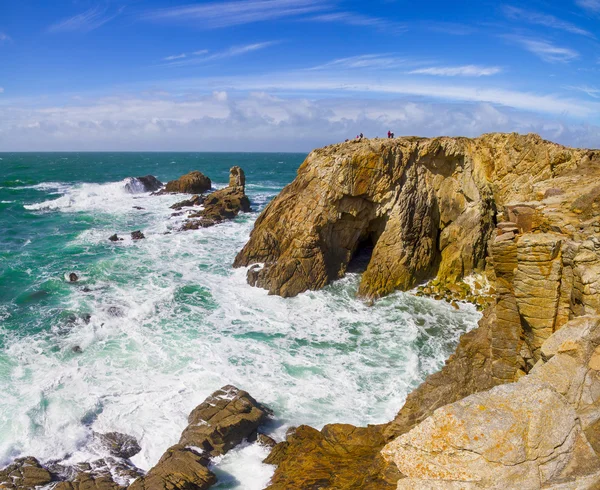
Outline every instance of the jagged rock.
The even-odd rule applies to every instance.
[[[122,241],[123,239],[118,237],[118,235],[117,234],[113,234],[113,235],[109,237],[109,240],[113,242]]]
[[[78,275],[75,273],[73,272],[68,274],[68,281],[72,283],[77,282],[79,279]]]
[[[249,266],[256,263],[266,264],[254,282],[274,294],[292,296],[309,289],[318,289],[344,275],[351,260],[366,242],[375,247],[360,283],[359,293],[368,298],[376,298],[397,289],[408,289],[427,279],[435,277],[449,283],[475,272],[483,272],[486,265],[487,246],[495,228],[494,221],[513,221],[521,232],[552,231],[573,236],[584,217],[598,215],[595,190],[600,173],[600,153],[563,147],[543,140],[537,135],[490,134],[475,138],[403,138],[349,142],[313,151],[299,169],[297,178],[268,205],[256,222],[250,240],[235,259],[234,266]],[[557,204],[555,195],[545,198],[545,191],[552,188],[566,189]],[[573,212],[572,205],[582,193],[590,197]],[[542,197],[538,203],[528,202],[532,195]],[[593,227],[586,225],[586,233],[593,233]]]
[[[125,187],[127,191],[131,193],[135,193],[154,192],[159,190],[163,185],[157,178],[151,175],[141,176],[143,177],[128,178]]]
[[[139,230],[132,232],[131,235],[132,240],[136,241],[138,240],[145,239],[145,235]]]
[[[208,468],[209,460],[204,456],[182,445],[175,445],[167,450],[158,463],[144,476],[136,480],[129,486],[129,490],[204,490],[210,488],[217,481],[216,477]]]
[[[86,472],[81,472],[72,480],[59,482],[54,486],[54,490],[121,490],[127,487],[120,485],[113,480],[110,474],[100,475],[96,476]]]
[[[262,445],[260,446],[268,447],[272,448],[277,444],[275,440],[269,436],[261,433],[258,433],[256,439],[257,444]]]
[[[229,385],[215,392],[191,412],[188,419],[189,425],[183,432],[179,443],[186,446],[191,446],[199,448],[212,456],[222,455],[255,433],[259,426],[265,422],[271,413],[269,409],[260,404],[246,392]]]
[[[205,198],[203,203],[204,209],[191,215],[189,220],[183,225],[182,230],[190,230],[209,227],[219,223],[225,220],[234,218],[241,212],[249,212],[251,209],[249,200],[245,193],[245,176],[243,170],[239,167],[232,167],[230,171],[230,185],[223,189],[218,190],[212,193]]]
[[[136,439],[129,435],[116,432],[112,432],[108,433],[94,433],[94,439],[102,446],[113,456],[126,459],[130,458],[141,451],[141,449]]]
[[[52,476],[49,471],[42,467],[38,460],[32,457],[18,458],[11,464],[0,471],[0,489],[28,490],[32,490],[37,487],[47,485],[52,481]]]
[[[291,432],[284,442],[277,444],[264,462],[268,464],[276,464],[277,468],[267,490],[307,489],[328,488],[340,490],[358,489],[367,490],[391,490],[396,488],[396,483],[400,475],[394,466],[386,463],[379,453],[385,442],[382,432],[383,426],[372,426],[361,428],[343,424],[326,425],[321,432],[307,426],[301,426]]]
[[[187,207],[198,206],[202,205],[204,201],[204,197],[197,195],[193,195],[191,199],[181,201],[170,206],[170,209],[179,210],[180,210],[184,207]]]
[[[530,373],[515,383],[498,386],[488,391],[475,394],[439,409],[409,432],[389,443],[382,452],[387,461],[393,461],[407,478],[399,481],[397,489],[466,488],[520,489],[561,488],[596,488],[600,483],[600,455],[596,449],[596,425],[600,419],[600,364],[596,364],[596,356],[600,357],[600,317],[581,317],[572,321],[548,339],[541,348],[543,358]],[[584,483],[591,486],[577,486]]]
[[[145,476],[138,479],[130,486],[130,490],[205,490],[216,482],[216,477],[208,468],[210,456],[223,455],[245,439],[256,433],[259,426],[266,420],[270,413],[268,409],[257,402],[248,393],[233,386],[228,385],[215,392],[191,412],[188,419],[189,425],[183,432],[178,444],[168,449],[157,464]]]
[[[211,189],[212,184],[211,180],[199,171],[193,171],[175,180],[169,181],[166,185],[164,191],[166,193],[178,193],[197,194],[201,194]]]

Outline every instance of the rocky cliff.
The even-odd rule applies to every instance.
[[[538,135],[491,134],[476,138],[406,138],[351,141],[313,151],[299,169],[297,177],[264,211],[257,221],[249,242],[235,259],[235,267],[264,263],[263,269],[248,275],[251,283],[283,296],[292,296],[309,289],[318,289],[344,275],[353,257],[362,250],[372,248],[372,253],[360,285],[360,294],[369,298],[379,297],[397,289],[409,289],[426,279],[437,276],[444,281],[454,281],[472,272],[485,270],[488,243],[498,221],[515,221],[521,232],[536,228],[576,234],[578,230],[570,218],[591,216],[594,201],[600,192],[595,180],[600,152],[572,149],[542,140]],[[569,182],[578,181],[577,196],[572,195]],[[558,213],[548,208],[560,202]],[[563,220],[565,208],[570,216]]]
[[[410,394],[395,419],[386,425],[363,428],[336,424],[319,431],[301,426],[273,450],[268,462],[278,465],[270,488],[441,488],[599,488],[600,367],[598,362],[600,294],[600,152],[562,147],[534,135],[492,134],[473,139],[450,138],[353,141],[312,152],[299,170],[297,178],[262,212],[248,243],[235,260],[237,266],[264,264],[262,268],[249,268],[249,281],[285,297],[321,287],[344,274],[355,254],[368,244],[373,249],[358,292],[371,299],[434,277],[440,283],[451,283],[476,271],[490,281],[496,298],[476,329],[464,335],[445,367]]]

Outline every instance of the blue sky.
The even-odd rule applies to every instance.
[[[22,0],[15,2],[0,0],[0,150],[169,150],[304,151],[362,133],[368,136],[383,136],[389,128],[399,135],[475,135],[491,131],[537,132],[550,139],[574,146],[600,147],[600,0],[442,1],[374,0],[366,1],[322,0],[172,1],[146,0]]]

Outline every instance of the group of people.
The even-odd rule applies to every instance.
[[[395,134],[393,132],[389,131],[388,130],[387,137],[390,138],[395,138]],[[356,140],[362,140],[364,137],[363,133],[360,133],[360,134],[356,136]],[[346,139],[345,142],[348,142],[349,140],[350,139]],[[378,138],[377,136],[376,138]]]

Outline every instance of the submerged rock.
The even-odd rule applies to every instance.
[[[201,194],[211,189],[212,184],[211,180],[199,171],[193,171],[175,180],[169,181],[166,185],[164,191],[166,193],[178,193],[197,194]]]
[[[126,190],[131,193],[137,193],[154,192],[159,190],[163,185],[157,178],[151,175],[139,177],[131,177],[127,179],[127,183],[125,185]]]
[[[73,273],[69,273],[67,277],[68,277],[68,281],[72,283],[77,282],[79,279],[78,275],[76,273],[72,272]]]

